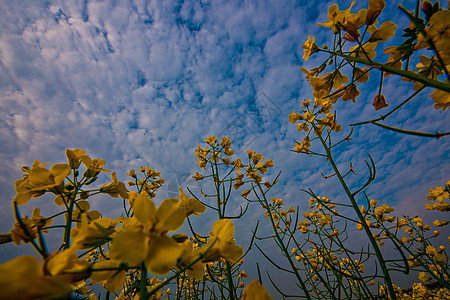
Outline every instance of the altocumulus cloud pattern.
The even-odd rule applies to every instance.
[[[0,180],[0,232],[8,232],[13,225],[11,201],[15,193],[13,182],[21,176],[19,167],[32,164],[35,159],[53,163],[65,162],[64,149],[81,147],[94,157],[106,159],[109,168],[117,171],[119,180],[124,180],[127,169],[148,166],[160,170],[165,180],[187,185],[191,184],[185,177],[198,171],[194,157],[194,148],[208,135],[227,135],[233,139],[236,154],[243,154],[246,146],[273,159],[277,170],[284,171],[274,192],[287,203],[301,206],[309,198],[300,192],[300,188],[327,190],[327,197],[338,197],[341,192],[331,180],[324,182],[318,168],[320,161],[307,159],[290,152],[298,135],[294,127],[287,123],[288,114],[298,107],[300,99],[311,97],[311,91],[298,67],[313,67],[316,60],[313,56],[306,64],[301,61],[301,46],[310,34],[315,34],[318,45],[325,42],[327,28],[317,28],[316,24],[327,19],[326,8],[334,2],[308,1],[25,1],[1,1],[0,6]],[[371,189],[377,197],[410,215],[421,209],[427,189],[440,185],[449,172],[443,165],[449,162],[449,142],[403,136],[366,125],[355,129],[352,149],[343,147],[337,161],[351,161],[360,176],[365,174],[364,160],[371,154],[381,174]],[[424,96],[399,115],[394,126],[432,132],[447,125],[441,115],[432,108],[432,100]],[[379,82],[375,81],[363,91],[356,104],[340,103],[336,108],[342,125],[379,116],[370,106]],[[392,1],[381,18],[395,18],[400,24],[407,24],[407,19],[394,8],[398,2],[413,10],[416,1]],[[408,87],[399,88],[394,78],[389,78],[384,85],[385,94],[392,95],[391,104],[405,96]],[[91,204],[112,218],[120,213],[120,205],[106,198]],[[2,262],[11,258],[12,247],[1,247]],[[35,206],[51,209],[51,204],[39,199]],[[262,216],[256,212],[245,221],[256,220]],[[237,238],[248,238],[249,233],[241,233],[237,230]],[[243,199],[235,199],[235,210],[243,203]],[[339,6],[348,7],[351,1],[340,1]],[[158,199],[164,199],[170,191],[162,191]],[[356,4],[355,11],[364,6],[365,2]],[[386,180],[390,186],[381,186]]]

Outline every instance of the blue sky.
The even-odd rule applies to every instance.
[[[11,201],[15,194],[13,182],[21,177],[20,166],[32,164],[34,160],[54,163],[65,162],[64,148],[83,148],[92,158],[104,158],[107,162],[106,167],[117,172],[119,180],[125,180],[128,169],[149,166],[159,170],[170,186],[194,184],[184,179],[197,170],[193,149],[209,135],[229,136],[238,155],[250,148],[274,160],[275,166],[272,176],[282,169],[282,177],[272,195],[294,205],[305,206],[308,197],[299,190],[311,188],[318,194],[339,199],[343,193],[333,180],[324,181],[320,173],[329,173],[330,169],[322,160],[291,153],[295,140],[302,137],[287,120],[292,109],[299,110],[299,100],[311,97],[311,90],[299,67],[313,68],[325,58],[317,54],[303,63],[301,46],[313,33],[319,45],[333,42],[330,29],[315,26],[327,20],[327,9],[334,1],[37,1],[0,1],[0,190],[0,232],[8,232],[13,226]],[[441,185],[449,179],[449,138],[439,140],[406,136],[367,125],[355,129],[352,142],[343,146],[337,154],[340,165],[346,167],[351,159],[359,176],[355,181],[364,180],[364,161],[371,153],[377,166],[379,175],[368,191],[372,198],[394,205],[400,214],[414,214],[424,209],[424,200],[428,189]],[[439,112],[433,108],[429,90],[398,113],[387,124],[404,128],[430,132],[450,130],[446,118],[449,111]],[[339,102],[336,106],[340,123],[344,125],[380,116],[371,106],[380,78],[373,75],[355,104]],[[391,76],[385,82],[384,93],[391,107],[403,101],[411,92],[411,86]],[[393,19],[399,24],[397,32],[408,25],[407,19],[395,6],[400,3],[412,10],[416,1],[405,1],[389,1],[379,20]],[[101,198],[91,204],[94,209],[99,209],[108,217],[117,217],[121,212],[121,203],[107,198]],[[31,247],[0,247],[1,263],[19,253],[31,253]],[[23,214],[30,214],[35,205],[54,211],[50,197],[35,200],[23,208]],[[254,209],[248,219],[250,223],[262,218],[262,210]],[[172,190],[166,187],[158,195],[158,201],[168,196]],[[238,235],[245,241],[249,234],[238,226]],[[367,6],[366,0],[355,4],[354,11]],[[346,9],[351,1],[339,1],[340,9]],[[243,201],[236,196],[234,204],[237,208]],[[104,175],[103,182],[109,181],[109,175]]]

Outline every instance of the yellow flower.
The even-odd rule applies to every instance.
[[[364,83],[368,81],[369,77],[369,68],[367,67],[361,69],[360,67],[355,67],[355,68],[353,71],[353,75],[355,79],[355,82],[360,83]]]
[[[395,210],[392,208],[390,208],[388,204],[383,204],[383,205],[376,208],[375,209],[375,214],[379,217],[384,216],[382,215],[387,214],[392,212]]]
[[[313,36],[311,40],[310,35],[308,35],[308,39],[304,44],[302,47],[304,52],[303,58],[306,62],[308,60],[310,55],[314,53],[319,52],[319,48],[317,44],[313,41],[315,41],[315,37]]]
[[[83,249],[88,249],[92,248],[96,246],[100,246],[104,244],[109,241],[109,237],[115,230],[116,222],[108,218],[100,218],[93,221],[89,223],[87,214],[82,214],[81,219],[81,224],[80,229],[74,230],[72,235],[74,248]]]
[[[53,254],[47,258],[44,264],[44,268],[45,272],[53,276],[58,275],[65,275],[71,282],[75,282],[80,280],[89,276],[89,270],[90,264],[86,261],[79,259],[76,253],[78,249],[75,247],[71,247],[61,252],[57,252]]]
[[[235,190],[238,190],[243,184],[244,186],[244,183],[242,179],[243,178],[243,174],[235,173],[236,175],[235,182],[233,184]]]
[[[375,48],[377,47],[377,42],[370,42],[363,45],[362,50],[359,45],[355,45],[355,46],[350,48],[351,56],[353,56],[371,61],[375,58],[376,54]]]
[[[44,276],[41,265],[38,260],[38,259],[32,256],[21,256],[15,258],[0,265],[0,284],[1,298],[4,299],[16,300],[23,299],[53,299],[70,297],[72,289],[69,283],[59,276]]]
[[[133,206],[134,216],[125,220],[122,224],[123,230],[119,231],[113,236],[113,240],[110,249],[110,258],[127,263],[131,265],[137,265],[144,261],[150,273],[160,276],[163,276],[169,273],[172,267],[174,267],[182,252],[182,247],[173,239],[167,236],[167,232],[175,231],[181,227],[186,218],[186,212],[184,208],[180,207],[171,199],[166,199],[156,208],[154,202],[149,199],[147,192],[141,192],[134,202]]]
[[[442,74],[441,66],[440,64],[435,57],[431,58],[427,57],[428,56],[421,55],[419,59],[420,59],[420,63],[415,66],[418,68],[418,73],[423,76],[426,77],[436,80],[437,80],[439,75]],[[423,84],[416,82],[413,87],[415,91],[419,90],[423,85]]]
[[[264,159],[264,155],[263,157],[262,155],[258,153],[254,153],[251,158],[254,164],[256,164],[262,159]]]
[[[108,194],[110,196],[114,198],[118,198],[119,196],[124,199],[128,199],[129,198],[127,189],[126,188],[124,183],[120,181],[117,180],[116,172],[112,172],[111,174],[112,180],[112,182],[105,184],[100,187],[99,192]]]
[[[177,265],[178,270],[183,268],[191,263],[201,255],[200,249],[196,249],[193,244],[191,240],[187,239],[182,243],[183,252]],[[194,265],[187,269],[187,275],[197,280],[201,280],[205,274],[205,267],[206,263],[201,262],[203,261],[197,261]]]
[[[303,153],[307,153],[309,152],[309,148],[311,145],[310,141],[309,136],[305,136],[301,143],[296,143],[295,147],[294,145],[294,149],[296,152]]]
[[[252,280],[249,285],[245,288],[243,292],[243,296],[239,299],[242,300],[273,300],[273,299],[269,294],[266,288],[257,280]]]
[[[234,150],[232,148],[226,147],[224,149],[224,153],[228,156],[232,156],[234,154]]]
[[[54,193],[59,193],[63,188],[63,180],[72,172],[68,164],[56,164],[51,167],[50,170],[43,168],[48,164],[42,164],[38,161],[35,161],[31,168],[25,167],[22,168],[26,173],[23,178],[15,182],[15,189],[17,193],[13,200],[18,205],[24,205],[32,198],[30,197],[37,198],[44,194],[47,189]]]
[[[272,203],[273,203],[281,207],[284,203],[282,200],[283,199],[275,198],[272,197],[271,199]]]
[[[54,219],[48,219],[40,215],[40,208],[36,207],[33,211],[32,213],[32,217],[31,219],[36,226],[40,228],[47,227],[53,224]],[[40,231],[46,233],[48,232],[47,228]]]
[[[435,89],[431,95],[430,93],[430,96],[433,100],[435,109],[442,109],[444,112],[449,106],[450,108],[450,93],[437,89]],[[446,80],[446,83],[448,83],[448,80]]]
[[[342,100],[345,101],[352,100],[352,102],[356,102],[356,98],[360,95],[360,91],[357,89],[357,85],[354,83],[353,83],[349,85],[345,91],[342,96]]]
[[[14,223],[14,228],[10,230],[11,238],[10,242],[12,240],[17,247],[21,243],[19,242],[27,243],[33,240],[37,237],[38,232],[38,228],[32,220],[25,216],[25,217],[21,218],[21,219],[23,226],[18,222]]]
[[[348,9],[344,11],[339,11],[338,4],[334,4],[328,8],[328,16],[329,20],[322,24],[318,23],[317,25],[331,28],[332,32],[335,34],[339,33],[342,27],[345,22],[345,18],[350,14],[350,11],[352,7],[356,2],[357,1],[353,1]]]
[[[345,39],[352,42],[356,42],[359,38],[360,34],[358,30],[365,24],[367,14],[367,10],[365,9],[361,9],[361,10],[356,13],[357,14],[352,13],[346,16],[344,22],[343,26],[342,24],[343,29],[347,32],[343,37]]]
[[[450,222],[446,220],[436,220],[431,223],[437,227],[441,227],[445,226]]]
[[[391,21],[387,21],[382,24],[377,30],[375,26],[369,28],[369,30],[368,30],[371,34],[368,40],[370,42],[384,42],[391,38],[395,35],[395,31],[397,27],[395,23]]]
[[[244,190],[241,194],[242,197],[246,198],[249,194],[251,191],[252,190]]]
[[[66,156],[68,159],[69,165],[71,169],[78,169],[79,166],[81,162],[80,159],[84,154],[85,156],[85,151],[81,149],[76,149],[72,150],[70,149],[66,149],[65,152]]]
[[[206,262],[217,261],[222,258],[229,262],[234,263],[238,261],[242,257],[243,253],[243,247],[236,245],[236,241],[233,237],[235,229],[234,225],[231,220],[227,219],[220,219],[214,223],[212,229],[214,231],[209,233],[210,239],[207,244],[202,248],[208,249],[204,256],[203,261]]]
[[[435,210],[443,212],[447,212],[450,211],[450,204],[446,201],[440,201],[440,202],[432,204],[430,209],[427,203],[426,205],[425,203],[427,210]]]
[[[131,177],[133,178],[137,178],[136,171],[133,169],[131,169],[126,175]]]
[[[443,188],[445,187],[436,187],[436,189],[429,189],[428,194],[429,192],[429,196],[426,197],[427,200],[433,201],[437,200],[438,201],[443,201],[444,198],[450,198],[450,195],[448,191]]]
[[[208,136],[207,139],[203,140],[207,143],[212,146],[217,140],[217,137],[215,136]]]
[[[240,157],[239,159],[235,159],[237,160],[231,162],[231,165],[235,166],[235,169],[237,172],[241,172],[241,168],[245,165],[242,164]]]
[[[80,158],[81,162],[85,165],[86,169],[85,173],[84,171],[84,176],[88,178],[94,177],[98,175],[101,171],[106,172],[110,172],[110,170],[101,168],[106,164],[105,160],[101,159],[92,159],[88,156],[83,154]]]
[[[445,65],[448,65],[450,62],[450,25],[449,21],[450,17],[450,11],[447,9],[443,9],[435,13],[434,13],[430,19],[430,26],[425,28],[426,38],[421,34],[418,35],[418,41],[415,47],[415,50],[430,47],[427,40],[431,40],[443,60]]]
[[[433,256],[437,255],[437,252],[435,247],[431,245],[428,245],[426,248],[426,253],[429,255]]]
[[[86,214],[87,218],[90,222],[91,220],[95,220],[101,217],[101,213],[96,210],[93,210],[89,211],[90,207],[90,206],[89,202],[85,201],[79,201],[75,203],[75,208],[72,213],[72,220],[77,221],[81,221],[83,216],[81,215]],[[80,228],[82,223],[81,222],[77,222],[76,225],[77,228]],[[61,205],[64,205],[59,203],[58,205],[63,206]],[[56,200],[55,198],[55,202],[56,204]],[[67,217],[67,212],[66,215]]]
[[[422,282],[426,282],[430,280],[432,278],[424,272],[420,272],[419,275],[419,277],[418,277]]]
[[[384,0],[369,0],[369,4],[367,13],[366,22],[367,25],[372,25],[376,20],[379,15],[384,8],[385,7],[385,3]]]
[[[289,117],[288,122],[292,123],[296,123],[297,121],[302,119],[302,118],[301,114],[294,111],[289,115]]]
[[[377,94],[374,99],[373,103],[371,104],[375,107],[375,111],[377,111],[385,107],[387,107],[390,105],[386,103],[386,100],[384,95]]]
[[[231,140],[227,137],[222,137],[221,142],[221,146],[225,148],[229,148],[231,145]]]
[[[197,172],[191,177],[193,178],[197,181],[205,179],[203,178],[205,177]]]
[[[389,46],[391,47],[387,47],[382,51],[386,54],[390,55],[387,63],[385,64],[399,69],[402,67],[402,63],[401,59],[403,55],[404,51],[395,46]],[[384,74],[385,78],[393,74],[392,73],[386,72]]]
[[[173,199],[178,206],[182,208],[186,211],[186,216],[189,216],[193,214],[199,217],[199,213],[204,213],[206,210],[206,206],[197,199],[193,197],[189,198],[188,197],[183,191],[181,187],[179,187],[179,193],[180,191],[179,199],[180,201]]]
[[[126,270],[108,270],[106,271],[93,271],[90,277],[90,281],[94,284],[101,282],[105,288],[107,290],[113,293],[117,293],[121,289],[126,278]],[[112,260],[104,260],[97,262],[93,265],[93,269],[110,268],[116,268],[120,266],[120,262]]]
[[[240,271],[238,277],[239,279],[243,278],[247,278],[248,276],[248,275],[245,271],[241,271],[241,273]]]

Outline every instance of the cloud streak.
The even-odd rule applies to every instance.
[[[300,192],[300,188],[310,188],[327,196],[342,197],[342,192],[332,179],[324,182],[319,172],[330,173],[323,160],[288,152],[301,137],[292,124],[287,123],[287,116],[294,109],[299,111],[299,100],[310,97],[311,89],[299,70],[299,66],[311,67],[322,58],[314,55],[306,64],[301,61],[301,46],[309,34],[315,34],[320,45],[331,37],[328,28],[317,28],[316,23],[327,19],[326,5],[321,1],[291,1],[281,4],[277,1],[118,1],[80,1],[5,1],[0,4],[0,136],[0,179],[1,197],[0,227],[2,232],[8,232],[13,224],[11,200],[14,195],[13,182],[20,177],[20,167],[37,160],[54,163],[65,162],[64,149],[81,147],[92,157],[106,158],[107,167],[118,172],[119,180],[124,180],[127,169],[148,166],[160,170],[168,182],[176,174],[189,174],[197,171],[193,150],[206,136],[224,134],[236,137],[235,152],[243,154],[246,145],[274,160],[276,169],[284,171],[273,194],[287,203],[304,207],[308,197]],[[335,153],[340,166],[345,167],[352,161],[359,176],[351,182],[356,186],[365,180],[367,173],[364,162],[371,153],[381,174],[369,191],[382,202],[399,203],[401,208],[407,201],[423,202],[427,189],[443,183],[450,174],[442,165],[449,162],[447,138],[439,141],[403,136],[368,125],[355,128],[354,140]],[[423,131],[445,130],[446,124],[443,114],[432,109],[428,91],[387,124]],[[336,106],[338,117],[343,125],[380,116],[370,106],[380,79],[372,77],[356,103],[340,103]],[[411,90],[392,76],[385,84],[384,90],[392,107],[399,103]],[[116,217],[116,204],[103,200],[93,206],[101,209],[106,216]],[[407,20],[392,8],[384,13],[383,18],[394,16],[401,22]],[[4,260],[11,257],[12,249],[0,248]],[[256,211],[249,220],[256,221],[263,213]],[[41,201],[35,203],[51,209],[51,204]],[[167,191],[161,191],[158,201],[167,196]],[[339,6],[348,7],[350,0]]]

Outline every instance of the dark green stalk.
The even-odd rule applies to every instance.
[[[423,84],[427,86],[433,87],[443,91],[450,92],[450,84],[440,81],[425,77],[414,72],[401,69],[397,68],[381,63],[375,62],[371,62],[367,60],[361,58],[355,57],[345,54],[341,52],[335,52],[327,50],[320,50],[340,56],[350,61],[356,62],[382,70],[386,72],[393,73]]]
[[[70,246],[70,235],[72,220],[72,214],[75,201],[75,197],[71,197],[68,210],[67,213],[67,217],[65,227],[63,243],[63,249],[68,249]]]
[[[434,134],[435,133],[428,133],[415,131],[403,129],[391,126],[376,122],[371,122],[371,123],[381,127],[387,129],[398,132],[411,135],[421,136],[434,138],[438,138],[438,139],[444,136],[450,135],[450,132],[442,133],[438,132]]]
[[[144,262],[142,262],[141,265],[141,269],[140,288],[140,298],[145,300],[148,299],[149,295],[147,289],[147,270]]]
[[[397,299],[395,293],[390,275],[383,256],[380,249],[373,236],[371,231],[366,222],[364,217],[361,212],[354,196],[348,187],[337,166],[332,156],[329,148],[315,125],[311,123],[315,129],[322,144],[327,154],[328,159],[330,162],[338,178],[348,197],[352,204],[354,210],[362,224],[365,232],[372,246],[373,247],[384,276],[384,278],[387,284],[389,294],[392,299]]]
[[[281,249],[285,255],[297,279],[300,284],[302,289],[305,293],[306,298],[310,300],[311,300],[311,298],[304,282],[301,278],[296,269],[296,267],[294,263],[291,258],[291,256],[288,250],[284,245],[283,241],[279,234],[274,221],[272,215],[269,210],[269,214],[268,214],[273,230],[275,234],[276,241],[277,241]],[[257,181],[257,185],[263,197],[262,201],[264,202],[263,203],[267,209],[269,208],[269,204],[266,197],[264,192],[261,187],[261,185]]]
[[[227,278],[229,291],[230,293],[229,292],[230,299],[237,299],[236,293],[233,282],[231,271],[231,267],[229,262],[227,261],[225,262],[226,266]]]

